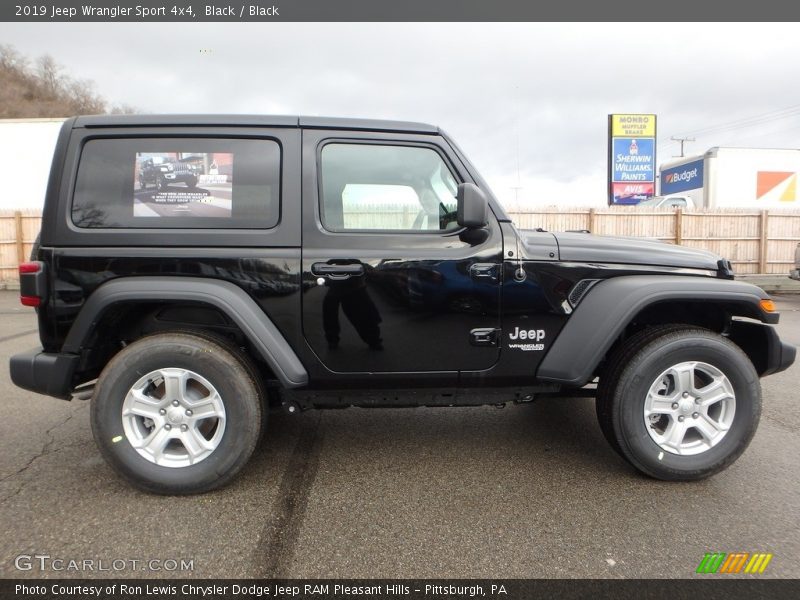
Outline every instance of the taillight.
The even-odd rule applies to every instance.
[[[42,263],[35,261],[33,262],[26,262],[19,265],[18,269],[20,274],[29,273],[37,273],[42,270]]]
[[[18,270],[20,279],[20,301],[24,306],[38,307],[42,304],[44,296],[44,263],[37,261],[32,261],[19,264]]]

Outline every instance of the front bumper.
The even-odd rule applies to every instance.
[[[783,371],[794,363],[797,350],[795,346],[781,341],[775,329],[768,325],[743,321],[733,321],[730,328],[729,337],[747,353],[761,377]]]
[[[785,370],[795,362],[797,349],[796,346],[783,342],[779,342],[780,346],[780,352],[775,361],[775,369],[768,372],[767,374],[776,373]]]
[[[62,399],[67,399],[71,398],[73,376],[78,365],[79,356],[74,354],[46,353],[37,348],[30,351],[12,356],[10,360],[10,374],[13,383],[19,387],[42,394]]]

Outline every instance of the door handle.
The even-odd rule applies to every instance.
[[[488,281],[494,283],[498,282],[498,264],[494,263],[475,263],[470,266],[469,272],[472,279],[476,281]]]
[[[312,264],[311,271],[313,275],[327,276],[336,279],[344,279],[353,276],[359,276],[364,275],[365,270],[364,265],[360,263],[346,264],[332,264],[319,262]]]
[[[480,346],[497,347],[500,330],[495,328],[478,328],[470,331],[470,344],[474,346]]]

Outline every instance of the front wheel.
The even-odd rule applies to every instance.
[[[255,449],[262,427],[260,389],[244,356],[221,340],[185,333],[164,333],[143,338],[126,347],[111,360],[99,378],[91,407],[92,428],[95,440],[107,461],[119,474],[139,488],[155,493],[182,494],[205,492],[224,485],[242,469]]]
[[[704,329],[672,327],[640,335],[629,342],[629,346],[618,351],[618,361],[613,359],[607,373],[611,380],[601,384],[597,400],[600,422],[606,436],[618,452],[636,468],[653,477],[666,480],[695,480],[710,476],[726,468],[736,460],[747,447],[758,425],[761,406],[761,391],[758,376],[750,360],[739,347],[723,336]]]

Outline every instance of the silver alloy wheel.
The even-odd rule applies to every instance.
[[[149,373],[138,380],[128,392],[122,406],[123,429],[128,440],[137,452],[147,460],[160,466],[171,467],[183,467],[195,464],[209,457],[218,446],[224,433],[226,418],[225,408],[221,396],[210,382],[195,372],[180,368],[164,368]]]
[[[666,452],[681,455],[695,455],[706,451],[720,442],[725,436],[733,423],[736,401],[732,383],[718,368],[703,362],[689,361],[674,365],[659,375],[649,389],[644,405],[644,417],[646,429],[655,443]]]

